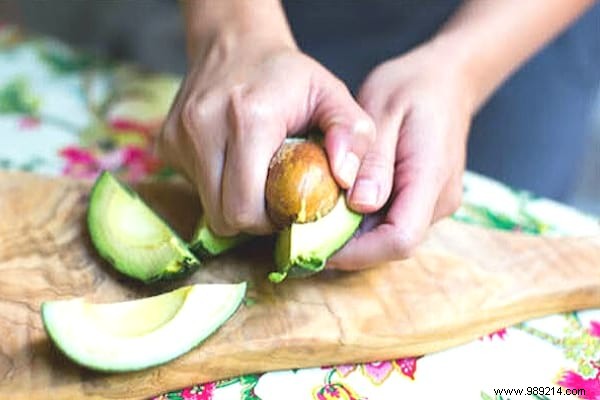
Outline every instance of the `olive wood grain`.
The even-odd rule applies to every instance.
[[[370,270],[353,273],[326,272],[314,278],[270,284],[265,277],[272,268],[270,241],[251,242],[234,253],[212,261],[186,280],[158,286],[144,286],[121,277],[96,256],[87,236],[84,220],[90,184],[62,179],[52,179],[21,173],[0,173],[0,398],[23,399],[138,399],[195,383],[253,372],[386,359],[433,352],[462,343],[511,324],[545,314],[600,306],[600,237],[551,239],[484,229],[448,221],[437,224],[412,259],[389,263]],[[60,354],[50,343],[42,327],[39,311],[41,301],[82,295],[96,302],[117,301],[146,296],[192,282],[235,282],[245,280],[250,281],[248,297],[254,300],[253,305],[242,306],[235,316],[207,341],[188,354],[166,365],[140,372],[123,374],[101,374],[77,367]],[[198,200],[185,185],[159,183],[139,186],[140,193],[187,239],[198,217]]]

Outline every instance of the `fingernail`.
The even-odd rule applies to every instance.
[[[360,164],[360,160],[355,154],[351,152],[347,152],[339,170],[338,174],[340,179],[346,187],[350,187],[354,182],[356,178]]]
[[[379,185],[375,182],[369,179],[359,179],[355,184],[352,193],[351,199],[352,203],[359,205],[366,206],[376,206],[378,197],[379,189]]]

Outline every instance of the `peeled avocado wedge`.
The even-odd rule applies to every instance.
[[[272,221],[280,230],[277,237],[274,257],[277,270],[269,275],[269,280],[277,284],[287,277],[304,277],[320,271],[325,267],[327,259],[350,239],[358,228],[362,219],[361,215],[349,209],[345,200],[345,195],[334,179],[326,152],[321,143],[310,140],[296,140],[290,141],[286,140],[271,159],[265,189],[266,208]]]
[[[229,250],[230,249],[236,247],[250,238],[250,236],[244,234],[240,234],[230,237],[222,237],[217,235],[211,230],[203,216],[200,220],[196,229],[190,245],[190,248],[199,259],[214,257]]]
[[[358,228],[362,220],[362,215],[350,210],[347,206],[344,194],[340,194],[334,208],[326,215],[311,223],[295,223],[281,231],[278,235],[275,250],[275,262],[278,270],[269,274],[269,280],[275,283],[279,283],[287,277],[304,277],[320,271],[325,267],[327,259],[344,245],[353,235]]]
[[[109,372],[122,372],[140,370],[168,362],[191,350],[215,331],[233,315],[242,301],[246,291],[246,283],[237,284],[201,284],[186,286],[170,292],[153,297],[125,302],[105,304],[91,304],[81,298],[44,302],[41,310],[44,327],[52,341],[65,355],[76,363],[91,369]]]
[[[89,232],[94,245],[102,257],[108,261],[121,273],[147,283],[165,278],[175,278],[199,267],[200,263],[184,241],[156,214],[152,211],[134,191],[122,184],[108,172],[104,172],[97,180],[91,193],[87,218]]]

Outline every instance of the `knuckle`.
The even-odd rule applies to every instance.
[[[391,170],[392,164],[388,156],[379,151],[368,151],[364,156],[362,160],[361,166],[361,170],[359,175],[367,175],[375,177],[387,176],[387,172]]]
[[[255,91],[246,89],[244,85],[236,85],[230,89],[228,97],[228,109],[229,115],[236,129],[234,129],[235,133],[241,134],[248,130],[250,126],[254,125],[268,119],[270,112],[270,107],[261,95]]]
[[[197,98],[191,98],[185,101],[180,116],[182,126],[188,133],[200,131],[205,124],[208,118],[208,111],[207,102],[204,96]]]
[[[249,207],[241,205],[237,207],[233,207],[225,212],[225,220],[227,224],[232,228],[238,231],[247,230],[252,229],[257,227],[259,218],[258,218],[253,210]]]
[[[354,125],[353,130],[354,134],[358,135],[370,145],[376,142],[376,129],[374,121],[370,117],[365,116],[357,120]]]
[[[404,106],[404,101],[402,97],[396,94],[394,94],[385,101],[382,106],[382,114],[389,118],[393,118],[402,113]]]
[[[418,242],[417,236],[416,235],[406,231],[396,231],[390,236],[390,240],[389,244],[392,257],[396,259],[404,259],[410,257],[413,253],[414,249]]]

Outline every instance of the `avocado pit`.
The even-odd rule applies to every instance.
[[[340,190],[331,173],[327,156],[323,148],[314,142],[293,139],[285,142],[276,153],[270,163],[265,192],[267,212],[275,227],[282,228],[294,223],[306,223],[315,221],[330,212],[335,205],[340,194]]]

